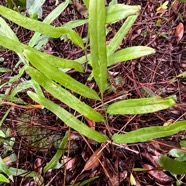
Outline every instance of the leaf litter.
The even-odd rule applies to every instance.
[[[11,166],[18,167],[28,171],[34,170],[34,166],[42,176],[46,184],[57,185],[69,184],[81,173],[81,175],[77,178],[77,182],[81,182],[91,177],[100,176],[86,185],[129,185],[131,172],[136,182],[136,185],[169,185],[177,183],[175,177],[162,170],[158,167],[157,160],[160,153],[166,155],[172,149],[179,146],[180,138],[185,137],[185,132],[155,141],[153,141],[153,148],[149,148],[152,142],[126,145],[131,151],[119,146],[109,143],[106,148],[102,151],[98,143],[88,139],[89,145],[94,149],[94,153],[90,152],[90,149],[81,136],[73,131],[71,134],[70,144],[66,150],[63,158],[67,158],[65,164],[62,168],[50,171],[42,175],[41,167],[53,157],[56,151],[56,144],[58,139],[54,142],[47,141],[47,148],[42,148],[45,141],[50,135],[63,136],[68,128],[55,116],[50,111],[43,109],[17,107],[14,105],[5,104],[0,106],[0,119],[6,113],[7,109],[11,106],[11,112],[7,117],[2,126],[2,130],[11,129],[11,135],[16,138],[13,150],[18,157],[16,165],[13,162]],[[126,99],[133,98],[147,97],[151,94],[161,96],[178,95],[178,106],[165,111],[161,111],[147,115],[140,115],[133,118],[128,115],[109,117],[109,126],[112,132],[117,133],[123,126],[123,133],[140,128],[150,126],[157,126],[162,125],[171,119],[173,122],[179,119],[186,119],[186,108],[182,106],[186,101],[186,85],[185,76],[178,76],[178,75],[186,70],[186,52],[185,43],[186,38],[184,34],[185,30],[184,26],[186,21],[186,3],[167,1],[161,1],[161,5],[158,1],[150,1],[118,0],[119,3],[123,3],[142,6],[141,14],[135,24],[130,30],[121,43],[120,48],[139,45],[148,46],[156,49],[156,54],[113,66],[109,68],[109,72],[112,76],[112,80],[121,79],[121,83],[115,86],[115,89],[105,93],[105,100],[111,100],[117,97],[114,95],[119,92],[127,92]],[[83,54],[83,50],[72,44],[64,40],[54,39],[49,39],[50,52],[57,56],[69,59],[80,58]],[[17,74],[20,69],[13,69],[18,58],[17,55],[9,51],[0,49],[0,58],[4,59],[0,64],[4,68],[13,70],[1,75],[0,83],[3,83],[12,76]],[[75,19],[83,19],[86,15],[79,5],[81,1],[77,1],[79,4],[72,4],[56,19],[51,24],[59,26]],[[88,66],[86,73],[82,73],[72,70],[67,73],[81,83],[85,83],[90,74],[91,70]],[[17,31],[18,38],[23,42],[29,41],[31,37],[31,33],[11,23],[12,28]],[[43,7],[43,18],[55,7],[56,1],[46,1]],[[107,37],[107,43],[113,37],[122,24],[119,22],[112,25]],[[20,118],[25,114],[33,116],[26,121],[22,123],[24,130],[29,129],[24,134],[16,129],[20,122]],[[94,125],[93,121],[82,118],[87,124],[101,132],[105,132],[105,126],[101,123]],[[34,181],[30,178],[24,178],[18,177],[16,184],[28,185]],[[17,94],[21,99],[34,105],[34,103],[26,96],[26,89]],[[75,30],[84,37],[87,33],[87,25],[76,28]],[[35,133],[36,129],[39,133],[35,137],[40,136],[42,144],[38,141],[34,142],[28,135]],[[96,108],[96,102],[85,99],[86,103]],[[10,88],[8,85],[0,89],[1,95]],[[58,104],[60,102],[55,99],[47,92],[44,93]],[[91,81],[87,83],[96,90],[95,84]],[[186,184],[186,179],[184,175],[179,180]],[[142,171],[133,171],[134,168],[146,168]],[[88,158],[85,160],[82,156],[83,152]],[[41,148],[34,148],[36,142]],[[0,0],[0,5],[5,5],[4,1]],[[63,107],[70,111],[68,107],[62,104]],[[23,79],[29,78],[25,73]],[[177,76],[174,82],[169,81]],[[160,19],[158,27],[155,23]],[[1,154],[5,148],[1,146]],[[39,164],[35,167],[38,160]],[[66,174],[66,177],[60,176]],[[64,168],[66,165],[66,173]]]

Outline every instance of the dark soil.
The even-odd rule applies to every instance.
[[[160,154],[166,155],[168,151],[174,148],[180,148],[179,143],[181,139],[185,139],[186,132],[182,132],[173,136],[138,144],[124,145],[110,144],[106,143],[101,145],[95,142],[85,138],[62,123],[62,121],[49,111],[45,109],[28,109],[16,107],[11,107],[11,111],[2,126],[3,130],[6,128],[11,128],[11,136],[15,138],[15,143],[13,147],[13,151],[19,159],[10,166],[23,169],[29,172],[34,170],[40,173],[44,180],[44,185],[70,185],[76,178],[76,182],[81,182],[92,177],[98,176],[98,178],[86,185],[119,185],[123,186],[130,185],[130,175],[132,174],[136,181],[136,185],[176,185],[176,180],[174,176],[169,173],[162,170],[156,162]],[[120,47],[123,48],[130,46],[150,46],[156,50],[156,54],[135,60],[118,64],[109,68],[109,79],[116,89],[107,91],[104,96],[106,102],[125,94],[127,98],[137,98],[146,97],[149,95],[158,95],[164,97],[171,95],[177,95],[177,106],[169,109],[151,114],[139,115],[122,115],[109,118],[109,127],[112,133],[117,132],[123,127],[122,133],[137,129],[150,126],[161,126],[168,121],[172,122],[186,119],[186,78],[178,78],[174,83],[170,83],[170,80],[182,72],[186,71],[186,34],[185,30],[182,39],[178,42],[175,33],[176,27],[180,22],[186,25],[186,3],[178,3],[177,6],[171,6],[172,1],[170,0],[167,11],[161,16],[157,13],[157,9],[163,1],[143,0],[136,1],[134,0],[120,0],[117,2],[132,5],[142,5],[141,13],[134,25],[123,41]],[[64,42],[59,39],[50,39],[44,50],[58,56],[69,59],[75,59],[83,56],[83,51],[69,41]],[[69,130],[71,134],[64,156],[65,164],[59,169],[53,170],[44,174],[42,168],[49,162],[56,152],[56,144],[64,135]],[[0,54],[5,60],[1,63],[2,67],[10,68],[11,72],[0,74],[0,81],[1,85],[13,76],[17,74],[22,65],[14,68],[18,60],[18,56],[12,52],[5,49],[0,48]],[[73,3],[51,24],[59,26],[71,20],[84,18]],[[24,43],[28,43],[33,33],[17,26],[9,22],[19,39]],[[85,164],[89,161],[94,151],[103,147],[101,159],[101,164],[93,162],[91,167],[80,174],[83,169]],[[67,72],[73,77],[84,84],[91,73],[89,67],[85,73],[79,73],[72,70]],[[34,185],[33,178],[22,177],[18,176],[14,180],[10,185]],[[9,85],[3,86],[0,90],[0,94],[3,94],[14,87],[19,83],[29,78],[26,73],[21,78],[10,87]],[[43,7],[43,19],[55,6],[55,1],[47,0]],[[123,20],[115,24],[110,25],[112,29],[108,35],[107,41],[111,39],[123,23]],[[33,103],[27,95],[25,90],[16,95],[28,103]],[[75,29],[81,36],[85,37],[87,33],[87,25]],[[0,105],[0,117],[1,119],[10,107],[9,105]],[[100,123],[96,127],[97,130],[106,133],[105,124]],[[0,144],[1,148],[0,152],[3,159],[12,153],[11,150],[5,157],[3,144]],[[89,100],[83,100],[88,104],[95,108],[100,104]],[[185,176],[178,176],[179,179],[186,185],[186,180]],[[134,171],[133,168],[145,168],[149,171]],[[46,96],[60,104],[62,104],[55,100],[45,91]],[[0,0],[0,5],[5,5],[4,1]],[[160,25],[156,26],[159,19],[161,21]],[[87,84],[94,85],[93,80]],[[37,146],[41,140],[43,145]],[[30,138],[31,135],[36,137],[33,139]],[[95,91],[98,88],[94,86]],[[68,107],[67,110],[71,111]]]

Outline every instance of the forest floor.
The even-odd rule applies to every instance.
[[[176,178],[171,173],[159,169],[156,161],[160,153],[166,155],[171,149],[180,148],[179,142],[186,138],[186,132],[181,132],[172,136],[141,143],[119,146],[110,144],[103,150],[101,159],[102,165],[98,163],[93,162],[91,168],[86,170],[80,174],[92,154],[90,147],[95,151],[100,148],[100,144],[84,139],[76,132],[71,129],[71,135],[67,150],[64,155],[66,162],[61,168],[43,173],[42,168],[56,153],[55,142],[62,137],[69,128],[65,125],[52,113],[45,109],[28,109],[16,107],[12,107],[1,128],[11,130],[11,136],[15,138],[15,142],[11,150],[4,154],[4,147],[0,143],[0,148],[1,157],[8,157],[12,153],[16,153],[17,159],[11,166],[29,171],[33,171],[40,172],[44,181],[44,185],[70,185],[77,176],[76,182],[80,182],[92,177],[99,177],[86,185],[96,185],[98,186],[109,185],[122,186],[131,185],[131,173],[133,176],[137,185],[176,185]],[[123,94],[128,98],[141,98],[150,95],[156,95],[164,97],[171,95],[176,95],[177,99],[177,106],[161,111],[150,114],[140,115],[122,115],[109,118],[110,127],[114,130],[118,131],[124,126],[124,132],[150,126],[161,126],[168,122],[172,122],[186,119],[186,78],[179,78],[174,82],[169,81],[186,70],[186,29],[182,37],[177,30],[180,24],[186,25],[186,3],[182,3],[178,2],[173,5],[171,0],[168,1],[167,9],[157,12],[157,9],[163,1],[143,0],[120,0],[117,2],[132,5],[140,5],[142,9],[140,14],[137,20],[119,47],[124,48],[131,46],[149,46],[156,50],[155,54],[138,59],[118,64],[109,68],[109,77],[115,88],[106,92],[104,96],[105,102],[116,98]],[[59,39],[50,39],[44,50],[54,55],[69,59],[75,59],[83,56],[83,51],[76,47],[69,41],[62,41]],[[10,72],[0,74],[1,84],[11,77],[17,74],[21,66],[15,67],[19,57],[13,52],[0,48],[0,58],[5,60],[0,63],[2,67],[11,68]],[[71,4],[52,24],[58,27],[71,20],[84,18],[76,4]],[[27,44],[33,33],[9,22],[8,21],[22,43]],[[9,185],[34,185],[34,178],[15,176],[14,182]],[[85,83],[90,74],[90,69],[85,73],[80,73],[73,70],[67,72],[74,78],[83,83]],[[56,7],[55,1],[47,0],[43,7],[43,15],[42,19]],[[110,25],[107,41],[111,39],[122,25],[123,21]],[[31,101],[27,94],[27,89],[16,94],[18,97],[29,103]],[[87,35],[87,26],[85,25],[75,29],[82,37]],[[0,118],[2,118],[10,107],[10,105],[0,105]],[[0,94],[3,94],[11,88],[7,85],[0,88]],[[15,83],[19,83],[29,78],[26,73]],[[177,179],[181,181],[186,185],[186,176],[177,176]],[[91,106],[95,107],[95,102],[87,101]],[[135,171],[135,168],[141,168],[142,171]],[[1,0],[0,4],[5,5],[5,1]],[[100,125],[100,128],[105,126]]]

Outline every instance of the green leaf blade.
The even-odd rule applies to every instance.
[[[0,45],[4,46],[3,47],[13,51],[17,53],[21,53],[22,55],[23,50],[29,50],[29,52],[40,57],[46,63],[45,66],[48,63],[54,66],[65,69],[72,68],[80,72],[84,71],[83,70],[82,66],[77,62],[73,60],[69,60],[54,56],[46,53],[40,52],[35,49],[31,47],[14,40],[7,37],[3,36],[0,35]]]
[[[66,69],[72,68],[80,72],[83,72],[83,68],[82,68],[81,64],[73,60],[68,60],[63,58],[57,57],[56,56],[41,52],[38,51],[33,49],[30,47],[28,47],[29,52],[35,56],[39,56],[40,60],[47,64],[44,65],[48,65],[49,64],[59,68]]]
[[[45,60],[41,57],[35,53],[35,54],[28,50],[24,50],[24,53],[26,57],[32,64],[34,66],[44,74],[48,77],[64,86],[65,87],[79,94],[89,98],[92,99],[100,100],[100,99],[96,92],[88,87],[77,81],[66,74],[60,70],[53,66],[49,64],[47,65],[43,65],[44,62],[45,64]]]
[[[38,71],[31,67],[27,67],[26,70],[26,71],[31,77],[31,78],[44,88],[52,95],[59,100],[75,110],[84,116],[94,121],[100,122],[105,120],[104,119],[103,116],[98,112],[94,110],[94,109],[82,102],[81,101],[66,90]]]
[[[139,114],[150,113],[165,109],[166,109],[175,105],[176,104],[175,100],[175,96],[171,96],[166,98],[161,98],[157,96],[149,98],[130,99],[128,100],[123,100],[112,104],[108,107],[107,112],[110,114]]]
[[[131,15],[133,16],[129,16],[123,24],[122,26],[119,30],[115,35],[114,37],[107,46],[107,55],[109,56],[115,52],[115,51],[122,42],[123,39],[126,35],[136,20],[138,16],[136,15]]]
[[[1,67],[3,68],[1,68],[0,66],[0,73],[4,73],[12,71],[8,68]]]
[[[89,3],[89,30],[90,38],[91,58],[93,71],[93,75],[101,93],[102,94],[103,94],[107,87],[107,65],[106,36],[106,30],[105,26],[106,16],[106,11],[104,1],[96,0],[91,0]]]
[[[179,132],[182,131],[186,130],[186,120],[182,120],[184,121],[179,121],[175,123],[168,126],[159,126],[147,127],[143,128],[133,131],[129,132],[126,134],[115,134],[112,136],[112,140],[117,143],[122,144],[127,143],[131,143],[144,142],[158,138],[167,137],[165,136],[170,136]]]
[[[1,157],[0,158],[0,168],[1,172],[5,173],[8,177],[9,176],[11,175],[8,167],[5,163]]]
[[[7,37],[0,35],[0,45],[3,46],[3,47],[13,51],[17,53],[21,53],[23,48],[23,44],[22,44],[18,41],[16,41]]]
[[[3,35],[4,35],[14,40],[19,41],[17,37],[11,28],[6,22],[3,18],[0,17],[0,34]]]
[[[110,6],[109,6],[107,10],[107,14],[106,23],[114,23],[131,15],[136,15],[134,14],[138,15],[141,9],[141,7],[139,6],[135,6],[120,4],[115,4]]]
[[[126,61],[136,59],[147,55],[154,54],[155,52],[155,50],[150,47],[140,46],[132,46],[134,47],[130,47],[120,50],[117,52],[113,54],[108,57],[108,66],[110,66],[117,63]]]
[[[39,96],[32,92],[28,92],[28,95],[35,101],[42,105],[46,108],[48,109],[61,119],[65,124],[82,134],[89,138],[101,143],[102,142],[104,142],[109,139],[108,138],[106,135],[103,135],[96,131],[90,128],[76,118],[71,114],[64,109],[58,105],[43,97]]]
[[[0,16],[1,14],[4,18],[5,17],[15,23],[25,28],[33,31],[38,32],[49,37],[56,38],[58,38],[65,34],[76,44],[82,48],[84,47],[83,41],[79,35],[77,33],[70,29],[63,27],[54,27],[46,23],[41,22],[36,20],[31,19],[22,15],[17,12],[0,5]]]
[[[9,183],[10,181],[2,174],[0,174],[0,182]]]
[[[158,163],[160,163],[158,164],[164,168],[162,169],[166,169],[165,170],[177,175],[186,174],[186,162],[182,162],[175,160],[163,155],[161,155]]]
[[[68,5],[69,4],[69,0],[66,0],[66,1],[57,6],[53,11],[52,9],[52,12],[48,15],[47,16],[43,21],[45,23],[49,24],[61,14]],[[41,36],[41,34],[37,32],[38,33],[35,33],[29,42],[29,46],[34,47],[40,38]]]
[[[51,162],[48,162],[44,168],[44,173],[46,173],[49,169],[54,168],[64,152],[65,148],[66,145],[68,140],[69,134],[69,132],[66,132],[64,138],[62,140],[56,153],[50,161]]]
[[[50,24],[54,19],[55,19],[66,9],[70,2],[70,0],[64,0],[66,1],[61,3],[53,10],[52,11],[44,20],[43,22]]]
[[[83,0],[83,1],[86,6],[88,10],[89,7],[89,0]]]

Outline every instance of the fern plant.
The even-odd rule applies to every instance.
[[[103,122],[109,126],[105,116],[108,114],[112,115],[119,114],[141,114],[154,112],[171,107],[176,105],[175,96],[170,96],[166,98],[162,98],[158,96],[147,98],[122,100],[114,103],[105,108],[103,115],[73,95],[70,90],[84,97],[95,100],[104,105],[104,92],[108,89],[107,80],[108,82],[107,68],[112,65],[141,57],[147,55],[153,54],[155,50],[149,47],[143,46],[135,46],[117,50],[120,43],[134,23],[138,16],[140,11],[140,6],[131,6],[120,4],[112,4],[106,8],[104,0],[95,0],[87,1],[84,0],[89,16],[87,20],[79,20],[60,27],[54,27],[50,25],[51,19],[47,18],[42,22],[28,18],[14,11],[0,5],[0,15],[25,28],[36,32],[34,38],[45,37],[58,38],[65,35],[75,44],[85,51],[85,55],[78,59],[72,60],[63,59],[55,56],[38,51],[33,44],[33,38],[28,46],[20,42],[12,31],[8,27],[9,34],[0,33],[0,45],[17,53],[24,64],[23,71],[26,70],[32,81],[22,87],[12,91],[11,96],[14,97],[19,90],[25,86],[31,84],[34,88],[36,92],[28,91],[28,95],[36,102],[53,112],[57,116],[67,125],[85,136],[98,142],[104,142],[110,139],[117,143],[127,143],[142,142],[157,138],[163,137],[174,134],[178,132],[186,129],[186,121],[179,121],[169,126],[148,127],[129,132],[126,134],[115,134],[108,136],[97,131],[89,127],[63,108],[45,97],[40,86],[56,98],[67,105],[71,108],[85,117],[96,122]],[[81,64],[88,61],[92,68],[92,75],[99,89],[99,93],[74,79],[65,73],[66,69],[73,68],[80,72],[84,72]],[[89,33],[90,53],[87,52],[82,38],[76,32],[72,30],[73,25],[80,25],[87,23],[89,27],[88,32]],[[106,42],[106,25],[114,23],[121,19],[127,19],[107,46]],[[6,27],[8,26],[1,17],[1,23]],[[68,4],[69,0],[64,3]],[[61,68],[65,70],[63,72]]]

